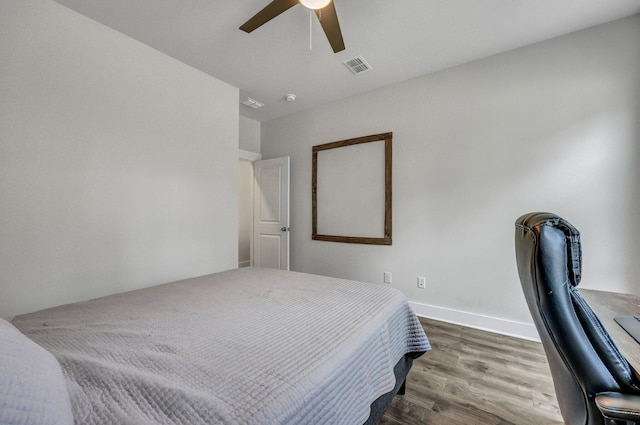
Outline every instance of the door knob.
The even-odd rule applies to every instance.
[[[284,232],[289,231],[289,228],[287,227],[282,227],[281,230],[282,231]]]

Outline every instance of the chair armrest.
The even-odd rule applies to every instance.
[[[636,422],[640,422],[640,395],[625,394],[616,392],[604,392],[596,395],[595,400],[597,406],[604,417],[609,419]]]

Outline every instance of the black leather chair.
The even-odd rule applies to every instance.
[[[576,287],[580,283],[582,256],[579,233],[569,222],[551,213],[529,213],[516,220],[515,243],[518,272],[527,303],[542,342],[550,368],[561,413],[566,425],[580,425],[627,424],[640,423],[640,380],[615,345]]]

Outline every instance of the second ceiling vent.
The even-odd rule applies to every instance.
[[[348,68],[356,75],[371,69],[371,67],[365,60],[362,56],[359,56],[354,58],[344,61],[344,65]]]

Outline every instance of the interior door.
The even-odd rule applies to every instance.
[[[290,157],[254,161],[254,233],[253,240],[254,253],[253,266],[289,270],[289,193]]]

